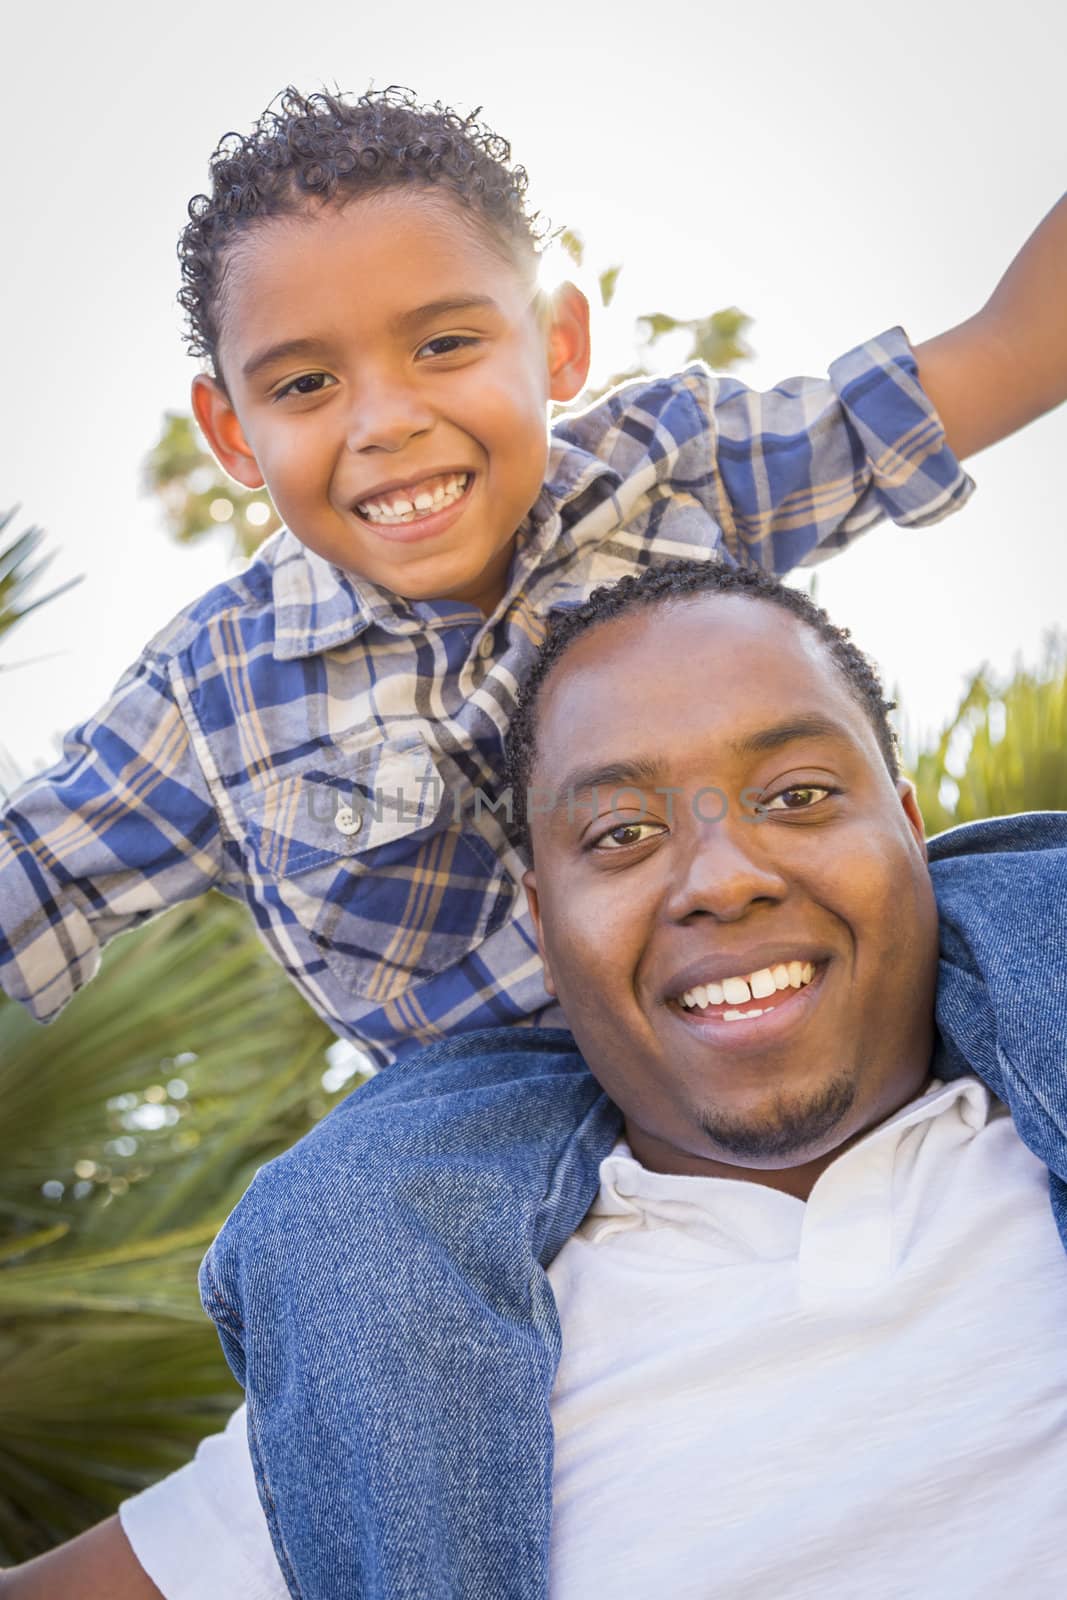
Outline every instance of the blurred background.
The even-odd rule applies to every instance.
[[[679,0],[665,11],[633,2],[413,4],[375,14],[331,0],[154,6],[102,0],[93,9],[63,1],[47,9],[21,8],[5,29],[11,64],[0,114],[4,201],[0,509],[19,507],[0,530],[0,790],[51,760],[64,730],[95,709],[149,636],[183,604],[226,573],[274,524],[264,496],[243,496],[210,468],[186,419],[192,364],[181,345],[175,241],[220,134],[247,127],[280,87],[402,85],[485,115],[531,172],[534,201],[565,233],[556,253],[595,304],[595,386],[632,367],[674,367],[694,350],[757,386],[824,369],[838,353],[898,322],[919,342],[975,312],[1028,233],[1067,185],[1067,134],[1062,114],[1067,13],[1052,1],[1020,0],[1009,10],[902,0],[889,11],[831,0],[751,7]],[[252,1171],[361,1080],[364,1062],[330,1036],[286,988],[235,909],[209,898],[118,942],[101,976],[47,1032],[0,1005],[0,1565],[39,1550],[107,1512],[131,1489],[182,1461],[237,1398],[195,1297],[195,1263]],[[980,489],[963,513],[932,531],[878,530],[817,574],[817,597],[877,660],[899,698],[905,747],[932,829],[993,812],[1067,804],[1067,656],[1059,629],[1067,588],[1067,541],[1059,498],[1067,423],[1061,411],[970,463]]]

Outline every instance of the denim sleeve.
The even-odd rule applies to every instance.
[[[0,819],[0,986],[41,1021],[50,1021],[98,968],[101,948],[109,939],[171,905],[205,891],[221,874],[221,848],[217,816],[162,660],[146,656],[124,677],[104,710],[67,736],[60,762],[16,791]]]

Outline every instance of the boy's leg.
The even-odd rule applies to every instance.
[[[293,1149],[261,1171],[211,1249],[202,1273],[204,1300],[249,1400],[249,1436],[260,1492],[285,1580],[305,1600],[348,1593],[415,1600],[482,1594],[517,1600],[546,1594],[552,1470],[551,1390],[559,1354],[558,1320],[543,1266],[580,1222],[597,1189],[599,1163],[618,1136],[619,1120],[562,1032],[507,1029],[451,1041],[383,1073],[342,1105]]]

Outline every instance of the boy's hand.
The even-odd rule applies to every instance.
[[[1067,199],[1065,195],[1023,246],[984,307],[964,323],[916,347],[921,384],[942,418],[949,446],[958,457],[966,457],[994,443],[1067,399]]]
[[[84,1600],[164,1600],[162,1593],[147,1575],[137,1560],[116,1515],[69,1542],[21,1566],[0,1573],[0,1600]]]

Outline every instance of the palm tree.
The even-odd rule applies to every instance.
[[[1028,810],[1067,809],[1067,635],[1053,634],[1046,641],[1042,660],[1034,670],[1018,667],[1009,682],[999,682],[983,667],[974,676],[956,712],[931,750],[919,754],[913,767],[921,808],[929,830],[933,833],[962,822]]]
[[[337,1098],[323,1086],[347,1075],[326,1068],[333,1036],[283,980],[249,928],[243,910],[214,896],[194,907],[181,908],[118,941],[106,955],[102,972],[73,1006],[45,1031],[11,1002],[0,1003],[0,1429],[0,1566],[28,1558],[108,1514],[126,1495],[188,1459],[199,1437],[219,1426],[239,1396],[196,1295],[197,1261],[258,1165],[296,1140]]]

